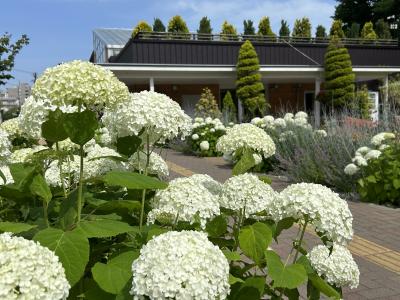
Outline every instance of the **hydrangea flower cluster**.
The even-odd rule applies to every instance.
[[[155,237],[151,240],[141,249],[139,257],[132,264],[133,279],[131,293],[135,299],[142,299],[146,296],[151,299],[175,299],[179,300],[186,299],[208,300],[209,299],[226,299],[230,291],[230,286],[228,281],[229,275],[229,264],[221,250],[207,239],[207,235],[203,232],[189,231],[183,231],[179,232],[171,231]]]
[[[63,161],[61,166],[62,174],[64,181],[64,185],[67,187],[78,183],[80,174],[80,156],[76,155],[71,156],[73,157],[69,156]],[[55,160],[50,163],[48,168],[45,172],[45,180],[49,185],[54,187],[58,187],[62,186],[59,164],[59,160]]]
[[[90,147],[84,162],[85,166],[84,171],[84,176],[86,179],[91,178],[102,175],[110,171],[115,170],[125,170],[126,168],[124,163],[111,158],[112,157],[121,157],[119,153],[112,149],[106,147],[102,147],[96,144],[92,147]]]
[[[0,185],[2,185],[14,183],[14,180],[12,175],[8,166],[0,166],[0,169],[4,176],[6,180],[5,183],[2,177],[0,177]]]
[[[58,108],[65,113],[71,113],[76,112],[79,108],[69,105],[64,105],[58,107],[52,104],[51,100],[41,99],[37,99],[31,96],[26,99],[24,103],[21,107],[21,111],[18,120],[20,129],[24,133],[29,137],[35,139],[39,139],[42,137],[41,130],[41,126],[47,119],[50,111],[54,111]]]
[[[52,105],[61,106],[69,105],[76,106],[80,103],[87,107],[91,107],[95,105],[111,107],[127,100],[129,94],[128,89],[125,84],[118,80],[116,76],[111,71],[99,66],[93,64],[89,62],[77,60],[61,64],[51,68],[46,69],[42,76],[39,77],[32,89],[32,94],[35,99],[49,99]]]
[[[236,151],[245,148],[250,149],[264,156],[265,159],[275,154],[275,144],[269,135],[263,130],[252,124],[246,123],[238,124],[227,130],[227,133],[218,140],[216,147],[217,151],[224,153],[224,155],[230,155]]]
[[[19,119],[17,118],[12,118],[1,123],[0,125],[0,129],[4,130],[8,135],[9,139],[12,140],[18,137],[23,135],[23,133],[20,128],[19,125]]]
[[[375,146],[381,146],[383,142],[390,139],[394,139],[395,138],[395,134],[390,132],[383,132],[374,136],[371,140],[371,144]]]
[[[129,136],[133,134],[137,135],[142,129],[146,129],[150,136],[150,141],[153,142],[157,141],[164,142],[168,139],[174,138],[181,134],[183,138],[191,132],[191,118],[180,108],[179,104],[167,96],[156,92],[148,91],[141,91],[143,92],[130,94],[130,100],[120,104],[115,108],[106,108],[102,119],[103,123],[108,130],[113,140],[119,137]]]
[[[265,211],[267,211],[272,202],[276,201],[277,194],[270,186],[259,179],[256,175],[247,173],[239,175],[230,178],[223,183],[221,194],[219,198],[220,206],[226,208],[236,211],[244,211],[246,217]]]
[[[209,191],[202,182],[202,179],[198,177],[188,177],[186,178],[178,178],[171,181],[166,189],[158,191],[151,202],[152,209],[148,215],[148,223],[152,224],[157,220],[171,224],[177,221],[185,221],[191,223],[200,222],[201,227],[205,228],[207,220],[211,219],[220,214],[219,205],[217,196]]]
[[[308,114],[302,111],[300,111],[295,114],[291,113],[286,113],[283,118],[276,118],[276,120],[273,116],[269,115],[262,118],[257,117],[252,119],[251,123],[261,128],[264,128],[272,130],[283,130],[290,126],[300,127],[311,130],[312,126],[308,122]]]
[[[159,154],[153,152],[150,154],[149,161],[148,171],[150,174],[154,174],[162,178],[165,178],[169,176],[169,171],[167,163],[163,159]],[[146,165],[147,157],[145,153],[141,152],[135,153],[129,158],[128,167],[143,172]]]
[[[8,135],[6,131],[2,129],[0,129],[0,163],[4,164],[8,159],[11,154],[11,146],[12,146]]]
[[[10,233],[0,234],[0,272],[1,276],[0,287],[0,299],[26,299],[39,300],[46,299],[51,300],[67,299],[69,292],[70,286],[65,276],[65,272],[58,258],[53,252],[36,242],[27,240],[21,237],[12,236]]]
[[[326,187],[318,184],[308,183],[293,184],[284,189],[276,199],[270,206],[270,213],[275,221],[290,217],[297,219],[308,219],[309,224],[313,225],[316,231],[322,233],[330,240],[335,243],[345,245],[351,240],[353,235],[352,222],[353,218],[346,201],[340,198],[338,194]]]
[[[43,150],[48,149],[48,148],[44,146],[39,145],[31,148],[24,148],[18,149],[13,152],[10,157],[10,162],[13,163],[25,163],[30,162],[34,155],[36,153]]]
[[[322,245],[318,245],[311,250],[307,255],[314,270],[321,276],[326,279],[328,283],[335,285],[337,287],[343,287],[348,286],[353,289],[359,285],[359,279],[360,273],[357,265],[348,249],[340,245],[334,245],[331,253],[327,247]]]

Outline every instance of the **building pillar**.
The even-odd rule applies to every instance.
[[[320,102],[316,100],[318,95],[320,92],[321,79],[319,77],[315,79],[315,87],[314,98],[315,96],[314,105],[314,111],[315,127],[318,128],[320,127],[320,122],[321,124],[320,117],[321,113]]]
[[[382,105],[383,121],[385,128],[387,128],[389,120],[388,121],[389,105],[389,95],[388,91],[389,87],[389,78],[388,74],[386,74],[383,80],[383,101]]]
[[[154,78],[152,77],[150,77],[149,84],[150,88],[151,89],[149,90],[154,92],[155,88],[154,87]]]

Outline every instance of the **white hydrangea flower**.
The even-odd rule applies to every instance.
[[[327,132],[325,130],[319,129],[321,130],[315,130],[314,133],[317,137],[321,137],[323,138],[328,136]]]
[[[112,140],[109,132],[107,128],[103,127],[96,130],[96,132],[95,139],[97,143],[101,145],[102,146],[108,146],[112,144]]]
[[[220,249],[209,241],[206,234],[202,232],[190,231],[183,231],[179,232],[171,231],[155,237],[146,244],[140,251],[140,256],[132,264],[133,279],[131,293],[135,299],[142,299],[146,296],[151,299],[171,299],[182,300],[187,299],[202,300],[217,299],[221,300],[226,299],[230,291],[230,286],[228,281],[229,275],[229,263]]]
[[[194,174],[190,176],[191,180],[192,180],[203,185],[204,187],[208,189],[208,191],[215,195],[219,196],[221,192],[222,188],[222,184],[215,180],[210,176],[206,174]]]
[[[247,173],[228,178],[222,186],[222,190],[219,198],[220,206],[226,208],[236,211],[244,210],[246,218],[250,216],[263,211],[268,211],[268,207],[276,200],[277,194],[270,186],[259,179],[256,175]]]
[[[21,237],[14,236],[10,233],[0,234],[0,272],[1,276],[0,285],[0,299],[9,299],[54,300],[67,299],[69,292],[70,286],[66,278],[64,269],[56,255],[47,248],[42,246],[37,242],[27,240]]]
[[[255,165],[257,165],[261,163],[262,163],[263,159],[261,155],[255,153],[254,155],[253,153],[254,162],[255,160]]]
[[[374,136],[371,140],[371,144],[378,146],[382,144],[382,142],[383,142],[388,139],[393,139],[395,138],[395,134],[390,132],[383,132]]]
[[[274,117],[270,115],[266,115],[268,116],[264,116],[263,119],[265,123],[265,124],[270,125],[272,125],[274,122]]]
[[[58,108],[65,113],[70,113],[77,112],[78,108],[74,106],[69,105],[57,106],[53,105],[50,100],[41,99],[37,99],[31,96],[26,99],[24,103],[21,107],[21,111],[18,118],[19,126],[22,132],[28,136],[34,139],[39,139],[42,137],[41,128],[42,125],[47,119],[50,111],[54,111]]]
[[[2,177],[0,177],[0,185],[2,185],[14,183],[14,179],[13,179],[12,175],[8,166],[0,166],[0,169],[4,176],[6,180],[6,182],[5,183]]]
[[[286,121],[291,120],[294,118],[294,114],[292,113],[286,113],[284,116],[284,120]]]
[[[367,161],[371,159],[375,159],[379,157],[382,153],[381,151],[377,150],[370,150],[364,157]]]
[[[107,158],[107,156],[121,157],[119,153],[112,149],[107,147],[102,147],[96,144],[94,147],[91,147],[85,158],[84,174],[85,178],[91,178],[99,176],[105,174],[110,171],[115,170],[125,170],[126,168],[125,164],[112,158]]]
[[[99,66],[95,65],[89,62],[76,60],[70,62],[61,64],[51,68],[46,69],[42,76],[39,77],[32,88],[32,95],[38,99],[50,99],[52,104],[58,106],[68,105],[77,106],[79,100],[82,105],[91,107],[95,105],[111,107],[127,100],[129,94],[127,86],[123,82],[119,81],[115,75],[111,71]]]
[[[179,104],[164,94],[148,91],[141,91],[143,92],[131,94],[129,101],[120,104],[114,109],[110,109],[106,108],[102,119],[105,126],[109,131],[113,140],[117,138],[137,134],[143,129],[147,129],[151,136],[151,142],[157,141],[164,142],[165,140],[174,138],[181,134],[182,138],[191,133],[191,118],[180,108]]]
[[[198,140],[199,139],[199,135],[198,134],[194,134],[191,136],[192,140]]]
[[[9,157],[11,154],[11,143],[9,139],[9,136],[5,130],[1,129],[0,130],[0,162],[3,163],[7,162]]]
[[[296,113],[294,117],[295,117],[295,119],[303,118],[307,119],[308,118],[308,114],[307,113],[303,111],[300,111]]]
[[[269,135],[262,129],[254,125],[247,123],[242,124],[238,124],[227,130],[226,134],[219,138],[216,145],[216,150],[225,154],[229,154],[234,152],[242,148],[247,148],[252,150],[264,156],[265,159],[275,154],[276,147],[273,141]]]
[[[208,141],[203,141],[199,143],[201,144],[199,145],[201,150],[204,151],[210,150],[209,149],[210,146]]]
[[[62,141],[58,142],[58,147],[60,151],[69,152],[73,152],[79,150],[79,145],[74,143],[69,139],[71,138],[68,138]],[[55,142],[51,149],[57,149],[56,143]]]
[[[165,178],[169,176],[169,171],[167,163],[164,160],[160,155],[154,152],[150,153],[148,171],[150,174],[154,174],[157,175],[162,178]],[[143,172],[146,165],[147,157],[145,153],[141,152],[139,152],[139,156],[138,158],[138,153],[134,153],[129,159],[129,167],[139,171]]]
[[[218,199],[216,195],[209,191],[207,187],[203,183],[201,178],[197,177],[188,177],[184,178],[177,178],[171,181],[166,189],[157,191],[155,196],[151,202],[152,209],[148,215],[148,223],[150,224],[154,223],[156,219],[166,221],[169,223],[173,223],[176,221],[184,221],[189,222],[192,224],[199,220],[202,228],[205,228],[207,221],[220,214]]]
[[[356,165],[361,167],[362,166],[367,166],[368,164],[367,160],[363,157],[359,155],[356,155],[352,160],[352,162],[356,164]]]
[[[292,130],[288,130],[283,132],[282,132],[279,137],[279,142],[283,143],[287,141],[287,139],[293,138],[297,136],[296,135]]]
[[[294,124],[297,126],[308,128],[309,128],[309,126],[307,118],[295,118],[294,120]]]
[[[74,184],[78,184],[80,173],[80,156],[76,155],[73,155],[71,160],[71,156],[68,156],[62,163],[61,168],[62,174],[64,181],[64,185],[68,187]],[[59,160],[55,160],[50,163],[48,168],[45,172],[45,179],[48,184],[53,187],[61,187],[62,185],[59,163]],[[84,171],[86,167],[84,162]]]
[[[307,255],[313,268],[318,274],[327,280],[327,282],[338,287],[343,287],[348,286],[352,289],[358,287],[360,273],[357,265],[348,249],[340,245],[334,244],[331,255],[328,248],[323,245],[319,245],[313,248]]]
[[[330,189],[322,185],[310,183],[299,183],[290,185],[282,191],[276,201],[271,203],[270,211],[273,218],[276,221],[289,217],[297,219],[303,219],[308,218],[310,224],[314,226],[316,231],[324,234],[329,239],[339,244],[345,244],[352,239],[353,233],[352,222],[353,218],[346,201],[340,198],[338,194],[334,192]]]
[[[193,120],[198,123],[203,123],[204,121],[205,120],[201,117],[197,117]]]
[[[371,148],[364,146],[359,148],[358,148],[355,153],[355,156],[363,156],[371,150]]]
[[[22,131],[19,126],[19,121],[18,116],[17,118],[13,118],[5,121],[0,124],[0,129],[4,130],[8,135],[10,140],[23,135]]]
[[[35,146],[32,148],[24,148],[18,149],[13,152],[10,157],[10,162],[13,163],[25,163],[30,162],[34,155],[36,153],[43,150],[48,149],[47,147],[38,145],[40,146]]]
[[[345,167],[344,172],[346,174],[351,176],[355,174],[359,171],[359,167],[352,163],[350,164],[349,164]]]
[[[282,118],[276,118],[273,122],[273,124],[275,127],[286,128],[287,125],[285,120]]]
[[[390,147],[390,146],[386,144],[383,144],[379,146],[379,150],[382,151]]]
[[[217,130],[215,128],[211,128],[210,131],[212,133],[213,133]]]

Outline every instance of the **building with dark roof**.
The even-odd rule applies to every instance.
[[[126,83],[132,92],[148,89],[164,93],[180,103],[189,114],[193,113],[194,105],[198,99],[202,89],[207,86],[211,89],[217,99],[221,99],[228,90],[234,94],[236,75],[236,66],[239,49],[245,39],[251,39],[260,60],[260,70],[265,88],[265,94],[274,112],[284,109],[309,111],[318,110],[319,104],[314,97],[320,92],[324,74],[323,64],[325,51],[329,41],[325,39],[309,38],[242,36],[201,35],[192,33],[188,34],[150,33],[141,32],[132,39],[127,36],[132,32],[127,30],[124,37],[129,39],[118,50],[99,59],[99,55],[92,56],[92,61],[112,70],[120,80]],[[389,74],[400,72],[400,48],[397,40],[385,40],[369,41],[344,38],[343,42],[349,50],[357,82],[372,81],[376,84],[370,84],[371,88],[378,89],[377,79],[382,81],[387,86]],[[113,38],[113,30],[107,30],[107,38]],[[102,53],[95,48],[94,53]],[[387,95],[383,94],[383,100],[387,99]],[[104,51],[111,49],[103,46]],[[113,44],[105,40],[105,44]]]

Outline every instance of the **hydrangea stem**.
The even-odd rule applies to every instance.
[[[295,263],[297,259],[299,252],[299,247],[301,247],[302,243],[302,242],[304,238],[305,233],[308,222],[308,218],[306,216],[305,220],[298,243],[295,254],[293,259],[293,263]]]
[[[81,213],[83,197],[83,158],[84,154],[83,145],[80,145],[80,166],[79,185],[78,190],[77,217],[77,221],[80,222],[81,218]]]
[[[147,131],[146,136],[146,165],[145,165],[143,174],[147,176],[149,163],[150,157],[150,141],[149,134]],[[145,201],[146,193],[146,189],[143,189],[142,193],[141,206],[141,211],[140,218],[139,229],[141,230],[143,225],[144,211]]]
[[[63,161],[61,155],[58,160],[58,164],[60,176],[61,183],[63,191],[64,197],[65,198],[67,198],[67,194],[65,185],[64,178],[62,170],[62,165]],[[59,151],[59,144],[60,143],[56,142],[56,149],[58,153]]]

